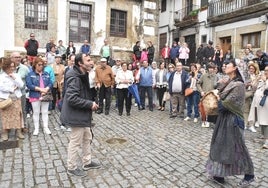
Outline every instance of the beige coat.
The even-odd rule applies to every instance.
[[[249,116],[248,119],[249,122],[254,122],[256,121],[255,116],[255,108],[257,108],[257,119],[260,125],[268,125],[268,96],[267,98],[264,106],[263,107],[259,105],[260,102],[263,96],[263,93],[265,89],[268,89],[268,80],[264,81],[260,81],[260,82],[256,91],[254,95],[250,110]]]

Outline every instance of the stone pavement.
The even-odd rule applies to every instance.
[[[151,112],[148,110],[138,111],[136,107],[132,107],[131,116],[118,116],[116,109],[111,109],[110,115],[106,116],[103,114],[99,115],[94,113],[93,117],[96,124],[94,131],[95,135],[92,146],[93,160],[102,163],[102,168],[88,171],[88,176],[84,178],[79,178],[67,175],[66,168],[68,137],[69,133],[54,129],[59,127],[59,113],[57,112],[50,116],[49,126],[52,132],[52,136],[44,135],[41,130],[38,137],[32,135],[32,131],[33,124],[31,119],[27,120],[30,126],[30,130],[24,141],[19,141],[19,147],[17,148],[0,151],[0,188],[41,187],[69,187],[84,188],[82,187],[116,188],[123,187],[144,188],[201,187],[222,187],[207,179],[204,166],[208,157],[212,128],[201,128],[200,123],[194,125],[193,121],[186,122],[179,118],[174,119],[170,119],[168,109],[164,112],[155,110]],[[268,151],[261,149],[261,143],[256,143],[252,140],[260,135],[257,133],[249,133],[247,130],[245,136],[247,145],[254,162],[257,181],[250,187],[268,187]],[[224,187],[236,187],[242,176],[226,178],[226,183]]]

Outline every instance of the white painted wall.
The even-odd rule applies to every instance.
[[[14,1],[6,1],[2,0],[1,2],[0,0],[0,18],[1,22],[0,39],[0,57],[3,57],[4,55],[4,50],[9,50],[14,49]]]

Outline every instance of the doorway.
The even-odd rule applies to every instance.
[[[223,51],[223,54],[226,54],[228,50],[231,50],[232,52],[231,37],[231,36],[227,37],[224,37],[220,38],[221,43],[221,47]]]
[[[190,36],[185,36],[185,41],[188,45],[188,47],[190,51],[189,55],[189,59],[187,63],[189,65],[191,63],[195,63],[196,55],[196,48],[195,35],[188,35]]]

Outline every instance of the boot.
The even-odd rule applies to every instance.
[[[8,130],[4,129],[2,131],[2,139],[3,141],[7,141],[8,139]]]
[[[24,139],[25,138],[23,134],[22,135],[22,130],[21,129],[17,129],[17,133],[16,134],[19,139]]]

